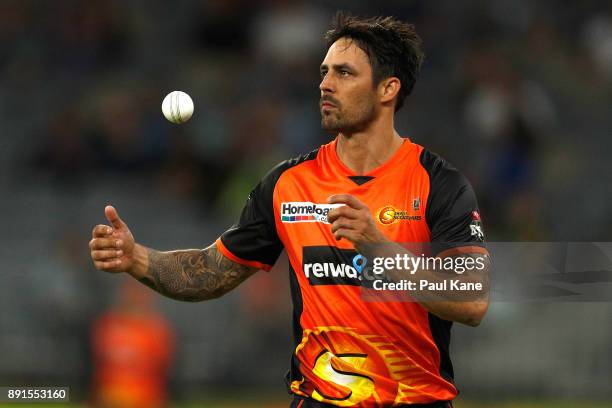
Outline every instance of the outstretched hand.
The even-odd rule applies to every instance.
[[[328,203],[333,204],[345,204],[342,206],[330,210],[327,216],[328,221],[331,225],[331,230],[336,240],[345,239],[349,240],[358,251],[368,244],[387,242],[388,240],[377,227],[370,211],[368,207],[354,196],[347,194],[332,195],[328,199]]]
[[[114,207],[109,205],[105,207],[104,212],[110,226],[101,224],[94,227],[92,234],[92,239],[89,243],[91,257],[96,268],[103,271],[116,273],[129,271],[135,261],[133,256],[135,243],[134,238],[127,225],[122,221]]]

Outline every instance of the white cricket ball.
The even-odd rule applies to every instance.
[[[194,110],[194,105],[192,99],[187,93],[180,91],[172,91],[164,99],[162,103],[162,111],[166,119],[171,122],[177,124],[184,123],[190,119]]]

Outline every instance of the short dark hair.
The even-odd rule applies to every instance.
[[[417,79],[424,56],[421,46],[422,42],[415,30],[414,25],[403,22],[393,17],[378,17],[362,18],[339,11],[335,16],[330,30],[324,36],[328,48],[339,39],[346,37],[355,42],[357,46],[365,52],[368,57],[373,73],[373,81],[376,86],[381,80],[394,76],[400,79],[401,87],[396,100],[395,111],[399,110],[403,105],[405,99],[411,92]]]

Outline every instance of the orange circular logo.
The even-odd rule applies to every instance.
[[[378,219],[381,223],[386,225],[391,224],[395,221],[395,217],[396,211],[393,206],[388,206],[384,207],[380,210],[378,215]]]

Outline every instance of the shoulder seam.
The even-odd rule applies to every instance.
[[[316,159],[317,156],[320,148],[317,148],[305,154],[292,158],[289,159],[283,162],[287,164],[287,169],[294,167],[304,162]]]
[[[260,183],[260,187],[269,193],[265,195],[269,202],[270,207],[273,214],[273,197],[275,193],[277,185],[281,177],[286,171],[299,165],[307,161],[314,160],[317,156],[319,149],[319,147],[310,152],[293,158],[288,159],[279,163],[267,173]],[[273,216],[271,220],[271,225],[274,225]]]
[[[310,152],[305,154],[288,159],[283,161],[279,163],[269,172],[267,176],[271,176],[276,178],[275,184],[284,172],[305,162],[316,159],[319,149],[318,147]]]

